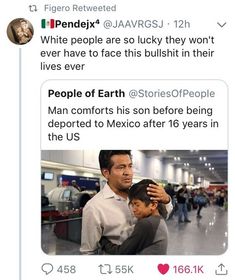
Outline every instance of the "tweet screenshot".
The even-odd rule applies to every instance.
[[[232,47],[232,6],[229,1],[133,1],[75,1],[22,1],[16,4],[9,1],[4,18],[5,38],[3,43],[10,55],[11,73],[7,82],[15,93],[15,117],[18,146],[18,176],[15,180],[17,201],[15,210],[19,218],[9,231],[19,236],[14,258],[17,262],[14,273],[21,280],[38,279],[42,280],[107,279],[190,279],[211,280],[234,279],[234,267],[232,260],[235,251],[233,217],[234,209],[234,158],[230,155],[234,149],[234,142],[231,133],[234,116],[233,100],[234,76],[232,65],[234,57]]]

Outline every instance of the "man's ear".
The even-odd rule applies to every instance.
[[[109,170],[107,169],[102,169],[101,172],[104,177],[108,180],[109,174]]]

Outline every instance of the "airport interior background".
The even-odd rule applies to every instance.
[[[228,235],[227,212],[228,205],[227,162],[227,150],[133,150],[132,155],[134,176],[133,184],[145,178],[151,178],[161,185],[172,198],[173,210],[167,221],[169,235],[167,255],[218,255],[224,253],[227,248]],[[41,156],[41,245],[44,252],[50,255],[80,255],[82,210],[85,205],[106,183],[105,179],[100,172],[98,160],[99,150],[63,150],[59,151],[49,150],[42,150]],[[191,223],[178,223],[178,211],[176,195],[182,183],[186,183],[189,195],[187,203],[188,215]],[[207,204],[202,208],[200,218],[198,218],[197,211],[198,206],[193,199],[199,187],[203,187],[209,199]]]

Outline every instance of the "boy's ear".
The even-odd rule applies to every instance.
[[[158,202],[151,202],[151,209],[154,210],[158,207]]]

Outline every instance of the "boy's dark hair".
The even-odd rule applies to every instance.
[[[134,199],[136,199],[140,200],[146,204],[144,205],[148,205],[152,202],[148,194],[147,193],[147,186],[148,188],[149,184],[153,184],[156,185],[156,183],[152,180],[148,179],[144,179],[139,182],[135,184],[134,183],[130,189],[128,194],[130,202]]]
[[[129,155],[131,159],[131,150],[101,150],[99,154],[99,161],[100,169],[108,169],[110,171],[113,165],[111,158],[114,155]]]
[[[150,197],[147,193],[147,186],[148,188],[149,184],[158,185],[152,180],[148,179],[144,179],[139,182],[135,184],[133,184],[129,191],[128,195],[130,202],[134,199],[138,199],[143,202],[144,202],[147,207],[151,202],[153,202],[150,198]],[[165,219],[167,218],[167,213],[165,205],[161,203],[158,203],[157,209],[158,209],[160,215]]]

